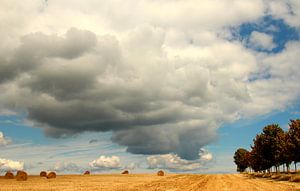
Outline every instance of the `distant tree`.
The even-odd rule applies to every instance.
[[[297,170],[296,166],[297,162],[300,162],[300,119],[295,119],[297,120],[291,120],[291,124],[290,122],[289,127],[288,135],[290,143],[290,151],[292,156],[292,160],[294,161],[295,166],[295,170]]]
[[[293,160],[295,165],[295,170],[297,170],[297,162],[300,162],[300,119],[296,120],[291,120],[290,127],[288,132],[283,131],[278,124],[273,124],[265,126],[262,133],[256,135],[255,139],[253,139],[253,145],[251,145],[251,150],[250,152],[245,149],[239,148],[235,153],[234,157],[234,161],[237,165],[237,171],[243,172],[248,166],[256,172],[259,171],[264,171],[264,173],[268,169],[269,173],[274,165],[277,173],[280,165],[286,166],[287,172],[289,172],[289,167]]]
[[[281,164],[285,164],[287,169],[287,172],[289,172],[290,166],[293,160],[293,153],[292,151],[293,145],[291,141],[290,136],[288,132],[284,132],[284,133],[280,139],[280,143],[279,141],[280,147],[280,162]]]
[[[234,162],[236,163],[237,167],[237,171],[240,172],[244,172],[247,167],[249,166],[248,157],[247,158],[249,151],[245,150],[247,149],[240,148],[235,152],[233,159],[234,157]]]
[[[253,146],[251,146],[252,149],[250,153],[250,165],[252,169],[256,172],[265,170],[271,167],[272,165],[272,163],[268,160],[266,159],[265,155],[268,155],[268,151],[269,152],[266,146],[265,145],[265,138],[264,134],[259,134],[257,135],[256,136],[254,140],[253,138]]]
[[[269,169],[273,166],[277,167],[284,163],[285,161],[283,160],[284,158],[282,154],[283,149],[285,146],[285,142],[284,144],[285,138],[285,134],[278,124],[272,124],[265,127],[264,126],[262,137],[263,135],[263,143],[262,147],[263,151],[262,156],[267,162],[267,164],[266,168]]]

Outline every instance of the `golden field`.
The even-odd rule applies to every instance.
[[[60,175],[53,179],[46,179],[45,177],[33,176],[29,176],[27,181],[16,181],[16,179],[8,179],[0,178],[0,191],[24,190],[45,191],[68,190],[66,191],[77,190],[88,191],[97,190],[110,191],[114,190],[119,191],[168,191],[191,191],[195,190],[208,191],[300,191],[300,183],[295,183],[278,181],[256,178],[250,178],[245,175],[239,174],[227,174],[213,175],[203,174],[195,175],[179,174],[174,174],[163,176],[159,176],[152,174],[130,174],[126,175],[112,174],[108,174],[104,175]]]

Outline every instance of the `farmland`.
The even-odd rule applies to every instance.
[[[110,191],[114,190],[119,191],[136,191],[140,190],[153,191],[186,191],[198,190],[205,191],[260,191],[258,190],[267,191],[300,191],[300,183],[296,183],[270,180],[271,179],[253,178],[240,174],[219,174],[215,175],[201,174],[197,175],[185,174],[175,174],[163,176],[158,176],[150,174],[132,174],[126,175],[112,174],[106,175],[60,175],[53,179],[47,179],[43,177],[35,176],[29,176],[27,181],[17,181],[14,179],[8,179],[0,178],[0,191],[25,190],[50,190],[105,190]]]

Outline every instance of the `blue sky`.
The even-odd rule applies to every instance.
[[[232,173],[236,170],[232,157],[236,148],[243,147],[249,150],[253,138],[268,124],[276,123],[286,130],[290,119],[298,119],[300,115],[299,57],[300,39],[300,4],[296,0],[288,1],[214,1],[172,1],[160,2],[144,0],[134,6],[130,0],[120,1],[108,1],[102,4],[94,0],[84,2],[54,1],[43,1],[38,0],[30,2],[6,1],[0,9],[6,16],[0,20],[0,37],[3,43],[0,47],[0,130],[4,136],[0,136],[0,171],[24,169],[33,174],[43,170],[54,170],[60,173],[81,173],[87,169],[100,173],[118,173],[125,168],[138,173],[151,172],[158,169],[179,173]],[[17,9],[11,10],[11,5]]]

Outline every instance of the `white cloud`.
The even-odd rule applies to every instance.
[[[147,157],[147,160],[148,168],[166,169],[172,171],[190,171],[199,170],[206,167],[209,162],[213,160],[212,154],[202,149],[201,148],[200,154],[200,158],[197,160],[186,160],[179,157],[178,155],[174,154],[156,155]]]
[[[0,171],[12,171],[23,170],[24,168],[24,162],[18,161],[9,160],[9,159],[0,158]]]
[[[99,170],[104,170],[117,169],[121,168],[121,161],[119,157],[118,156],[114,156],[108,157],[110,156],[104,156],[102,155],[97,159],[90,162],[89,165],[92,169]]]
[[[257,48],[267,50],[271,50],[276,47],[276,45],[273,41],[273,37],[272,36],[265,33],[257,32],[258,31],[253,31],[250,36],[249,39],[249,45],[255,48]]]
[[[80,167],[78,167],[75,163],[71,162],[57,162],[51,170],[53,170],[59,172],[77,172],[81,170]]]
[[[98,157],[99,149],[105,155],[116,155],[125,152],[125,148],[115,147],[115,144],[109,141],[111,133],[83,133],[80,135],[64,139],[53,140],[49,139],[47,143],[42,143],[38,144],[32,141],[30,137],[22,137],[22,143],[17,143],[11,144],[1,148],[1,157],[9,159],[20,160],[26,164],[24,167],[28,173],[33,174],[38,174],[42,170],[53,170],[58,164],[62,165],[65,163],[72,163],[76,164],[80,168],[76,171],[72,171],[72,173],[81,173],[87,169],[91,169],[90,168],[87,163]],[[98,138],[98,143],[90,144],[88,140]],[[60,174],[66,173],[70,173],[70,171],[61,171]],[[128,163],[133,161],[129,160],[128,159]]]
[[[3,133],[3,132],[0,131],[0,146],[7,145],[12,143],[11,139],[5,137]]]
[[[300,68],[297,57],[300,46],[300,42],[291,42],[286,44],[286,48],[281,52],[277,54],[267,55],[260,57],[260,63],[258,71],[258,78],[248,84],[248,90],[252,95],[251,97],[252,101],[247,104],[245,104],[243,113],[250,116],[267,113],[276,110],[283,111],[287,106],[291,105],[296,102],[300,94],[300,87],[297,82],[300,80],[300,76],[298,72]],[[269,76],[267,78],[263,77],[264,76],[260,77],[259,71],[264,71],[264,74]]]
[[[139,167],[139,165],[133,162],[129,164],[124,166],[123,169],[132,170],[133,170]]]
[[[275,17],[275,18],[282,19],[291,26],[294,27],[298,28],[299,31],[300,25],[300,2],[297,0],[273,0],[271,1],[267,1],[268,14],[269,14]]]
[[[200,154],[199,152],[200,157],[200,161],[212,161],[213,159],[213,155],[205,150],[206,149],[200,149]]]

